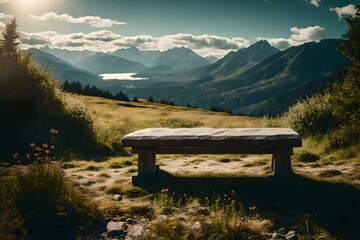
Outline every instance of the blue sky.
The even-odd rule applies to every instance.
[[[55,48],[65,48],[71,50],[113,51],[119,48],[137,47],[143,50],[164,50],[174,47],[188,47],[203,56],[212,55],[220,57],[229,52],[245,47],[261,39],[267,39],[273,46],[283,49],[310,41],[318,41],[325,38],[341,38],[348,28],[342,17],[354,14],[354,5],[360,5],[360,0],[180,0],[33,0],[0,0],[0,30],[13,17],[17,18],[23,47],[41,47],[45,45]]]

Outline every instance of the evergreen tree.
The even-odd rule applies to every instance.
[[[148,100],[148,102],[154,102],[154,100],[151,95]]]
[[[10,23],[6,25],[5,31],[2,33],[3,37],[4,38],[0,40],[0,46],[1,52],[3,55],[10,56],[18,56],[19,54],[19,48],[18,50],[19,41],[18,43],[19,34],[17,31],[17,24],[16,19],[13,19]]]

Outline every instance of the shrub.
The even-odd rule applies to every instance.
[[[316,154],[311,153],[306,151],[301,151],[297,153],[296,153],[294,157],[297,161],[302,162],[314,162],[320,159],[320,157]]]
[[[54,164],[46,163],[44,164],[33,164],[23,173],[19,171],[11,187],[7,189],[9,198],[8,207],[16,210],[22,220],[21,226],[32,239],[47,239],[50,235],[52,239],[73,239],[77,235],[80,228],[84,229],[83,235],[89,234],[98,230],[102,229],[103,225],[102,217],[95,204],[84,195],[75,190],[66,180],[59,164]]]
[[[327,140],[329,149],[338,148],[349,146],[360,142],[360,128],[359,124],[360,120],[360,65],[359,43],[360,37],[360,6],[359,4],[355,15],[346,19],[349,24],[348,32],[346,33],[347,41],[338,47],[340,51],[349,58],[351,64],[342,68],[342,79],[329,87],[325,93],[316,95],[312,97],[299,102],[294,106],[290,108],[285,117],[293,128],[303,135],[324,135]]]
[[[317,94],[310,98],[307,98],[299,102],[295,105],[289,108],[288,112],[284,116],[291,128],[292,128],[304,136],[309,136],[315,134],[324,134],[330,129],[336,126],[337,122],[334,117],[332,113],[332,109],[329,103],[330,95],[326,94]]]
[[[0,141],[6,151],[0,151],[0,158],[7,159],[16,152],[22,157],[29,151],[27,147],[29,143],[36,143],[38,146],[47,141],[46,137],[49,130],[54,128],[60,131],[57,140],[58,153],[86,153],[91,154],[90,150],[97,152],[103,149],[96,139],[94,132],[93,122],[84,105],[77,101],[69,94],[65,94],[62,90],[59,81],[52,78],[46,70],[32,63],[30,55],[22,55],[18,49],[6,54],[4,46],[7,44],[2,43],[0,46],[0,63]],[[16,28],[16,21],[7,25],[5,32],[10,28]]]

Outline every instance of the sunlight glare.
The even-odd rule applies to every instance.
[[[40,9],[44,7],[51,1],[47,0],[14,0],[11,2],[15,4],[17,9],[28,10],[26,11],[31,10]]]

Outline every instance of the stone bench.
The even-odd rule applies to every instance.
[[[293,147],[302,147],[302,141],[298,133],[288,128],[189,128],[148,128],[131,133],[123,137],[122,142],[122,147],[132,147],[132,153],[138,154],[138,177],[149,177],[154,176],[157,170],[156,161],[156,154],[272,154],[272,169],[275,176],[288,176],[291,172],[291,164],[290,157],[293,151]]]

